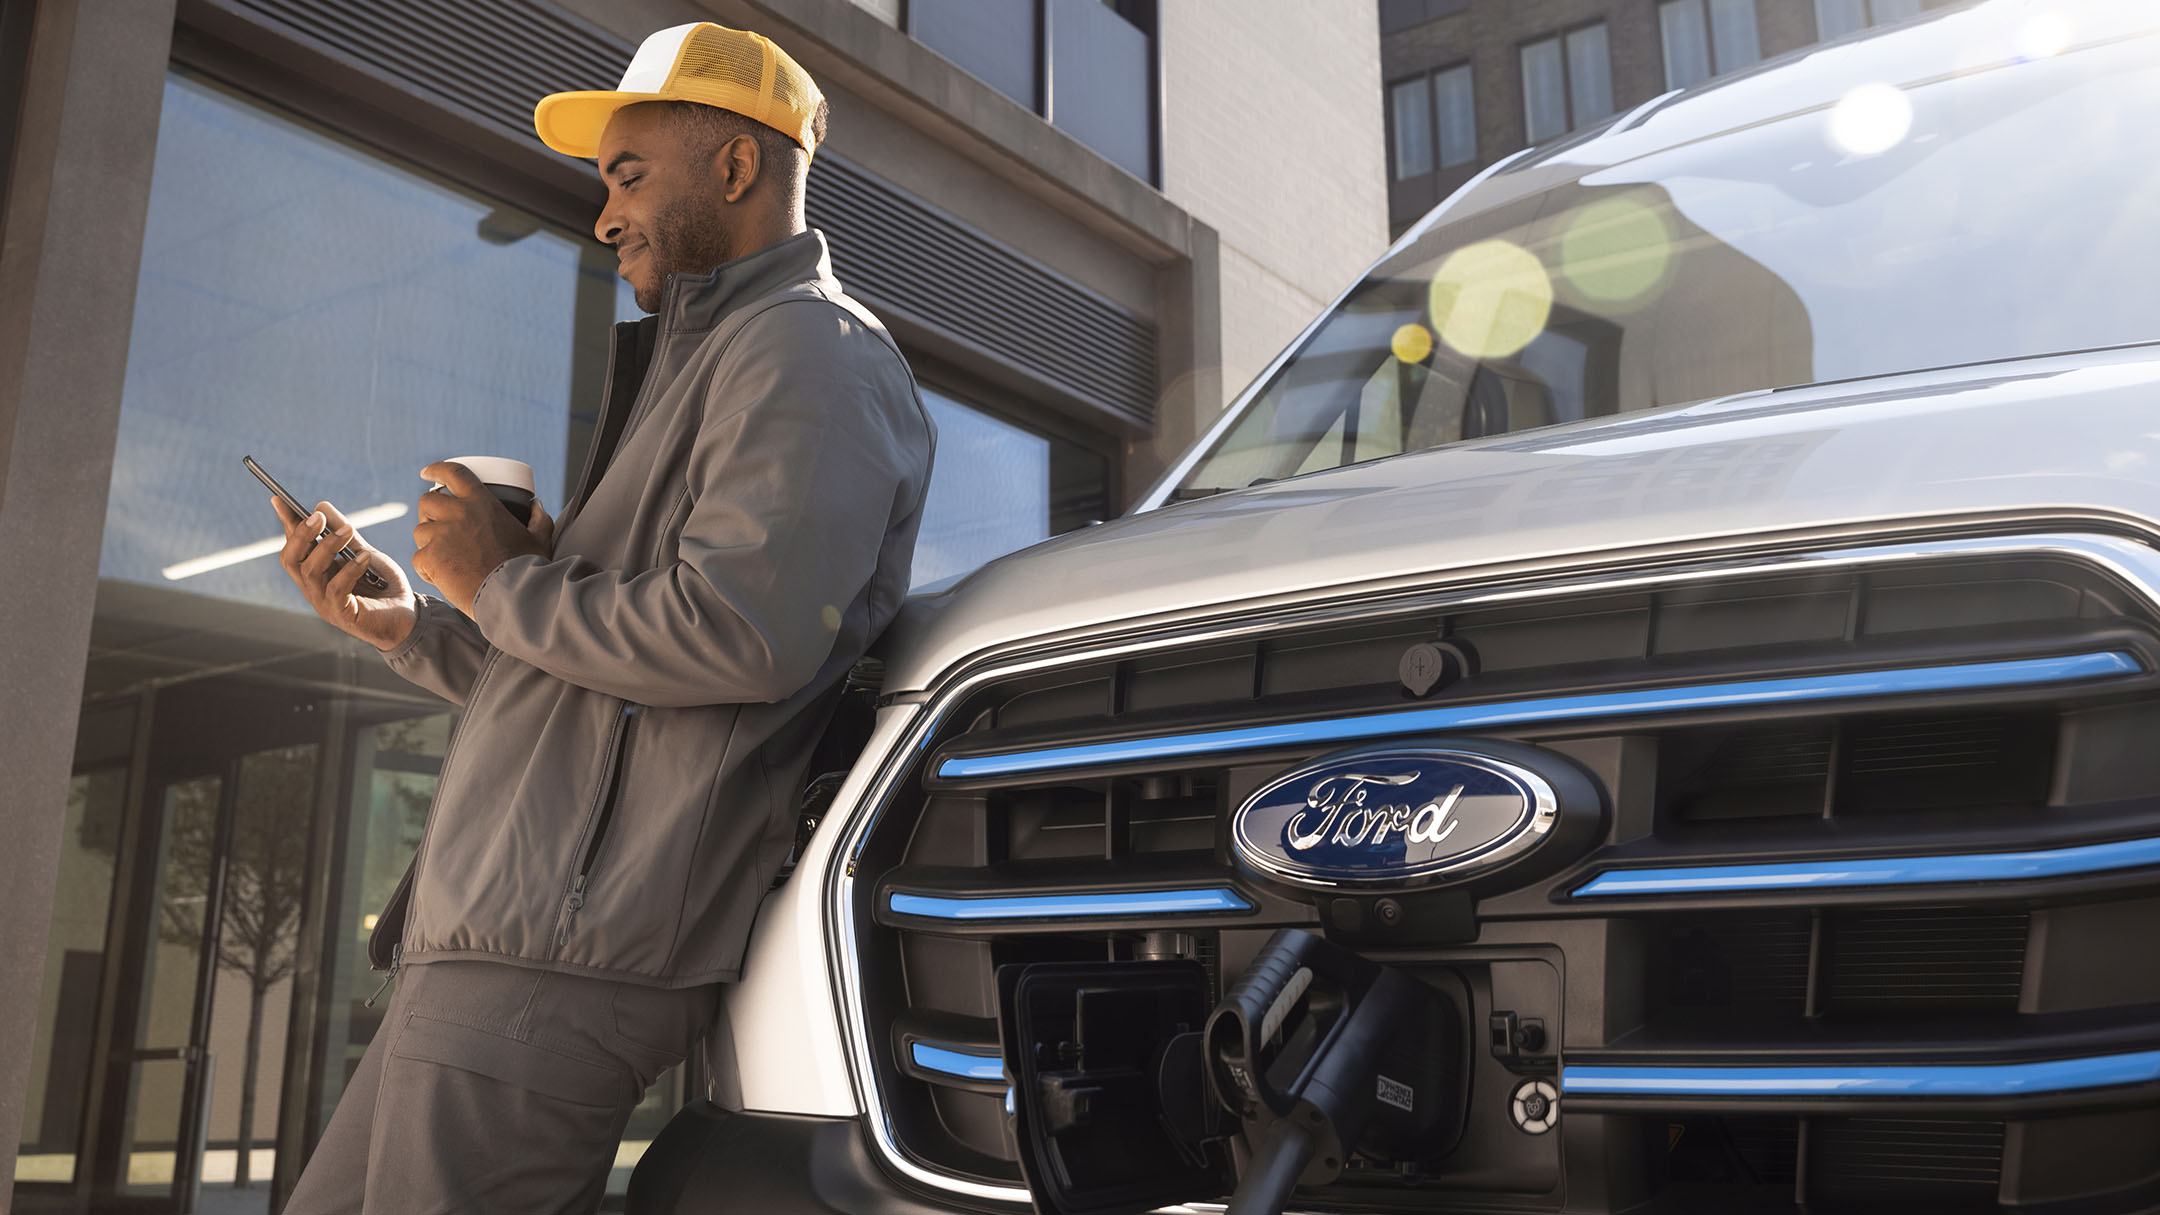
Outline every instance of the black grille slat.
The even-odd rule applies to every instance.
[[[1824,1118],[1810,1124],[1809,1192],[1828,1198],[1880,1198],[1893,1193],[1909,1198],[1976,1199],[1990,1198],[2000,1181],[2004,1125],[1999,1122],[1965,1122],[1891,1118]]]
[[[1720,916],[1680,922],[1668,929],[1665,992],[1670,1005],[1683,1008],[1749,1008],[1799,1013],[1803,1008],[1808,984],[1811,925],[1805,917]]]
[[[2015,1010],[2023,983],[2029,917],[2025,911],[1987,912],[1961,908],[1918,908],[1832,913],[1828,923],[1830,943],[1826,987],[1831,1008],[1856,1010],[1918,1005]]]

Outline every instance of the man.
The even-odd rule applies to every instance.
[[[590,461],[559,521],[540,508],[521,526],[461,464],[435,462],[421,472],[444,487],[420,497],[413,569],[442,592],[425,598],[327,502],[305,521],[287,514],[283,565],[324,619],[383,650],[392,669],[464,707],[414,867],[382,922],[399,923],[390,1008],[286,1208],[288,1212],[591,1211],[600,1199],[626,1118],[654,1078],[681,1061],[714,1015],[718,984],[736,978],[752,916],[793,839],[796,795],[834,688],[902,601],[935,438],[904,361],[880,325],[833,280],[822,236],[803,225],[802,182],[827,120],[815,83],[781,50],[759,35],[698,23],[651,36],[614,92],[556,94],[539,103],[535,125],[550,147],[598,160],[609,199],[595,227],[651,317],[620,326]],[[391,584],[372,598],[355,592],[369,566]],[[333,554],[348,542],[364,560],[338,565]]]

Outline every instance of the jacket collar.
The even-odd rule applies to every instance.
[[[709,329],[737,304],[773,293],[795,283],[832,278],[828,246],[821,231],[812,228],[725,264],[705,274],[673,274],[668,281],[659,315],[664,332],[682,332]]]

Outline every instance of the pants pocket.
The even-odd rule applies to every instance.
[[[671,990],[619,983],[611,996],[610,1016],[615,1041],[611,1045],[644,1072],[649,1068],[648,1082],[684,1059],[712,1021],[717,1008],[717,986]]]
[[[414,1014],[398,1036],[391,1056],[456,1069],[575,1104],[610,1109],[636,1104],[644,1086],[632,1087],[632,1078],[621,1071],[540,1046],[463,1025]]]

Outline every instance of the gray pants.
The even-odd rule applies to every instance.
[[[446,961],[408,967],[401,973],[386,1014],[285,1207],[286,1215],[434,1215],[439,1212],[586,1213],[600,1203],[627,1118],[652,1082],[683,1059],[716,1013],[717,986],[672,991],[487,962]]]

